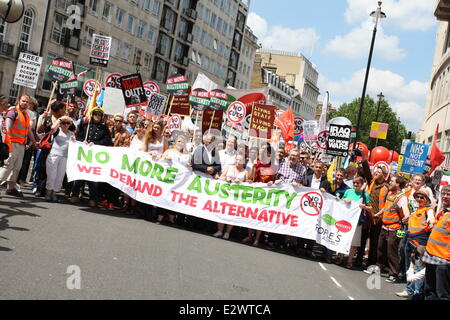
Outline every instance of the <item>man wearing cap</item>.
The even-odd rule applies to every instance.
[[[426,266],[425,279],[424,296],[425,300],[450,300],[450,186],[443,186],[441,193],[443,210],[439,212],[430,224],[431,232],[426,247],[426,251],[422,259]]]

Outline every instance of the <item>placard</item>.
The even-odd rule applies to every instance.
[[[328,145],[326,153],[333,156],[340,156],[344,157],[348,156],[348,153],[351,136],[351,131],[352,127],[349,125],[342,125],[330,124],[329,131],[328,141]]]
[[[318,122],[317,120],[308,120],[303,122],[304,138],[305,141],[310,142],[317,141],[319,131]]]
[[[112,88],[121,89],[121,85],[119,79],[124,75],[117,73],[113,73],[109,75],[108,75],[105,80],[105,88],[110,87],[108,88]]]
[[[158,116],[165,112],[164,111],[164,110],[166,106],[168,97],[162,94],[157,93],[155,92],[151,92],[148,98],[148,105],[146,108],[146,114],[149,114],[154,116]]]
[[[173,97],[171,108],[171,114],[178,114],[184,116],[190,116],[191,114],[191,106],[189,102],[189,96],[190,95],[186,94],[185,95],[177,97]]]
[[[224,91],[219,89],[214,89],[216,90],[211,90],[209,94],[210,98],[210,108],[217,111],[222,110],[227,110],[227,109],[229,105],[229,99],[228,95]]]
[[[124,98],[125,102],[127,108],[136,107],[146,107],[148,103],[144,88],[143,89],[143,84],[142,80],[141,75],[137,73],[138,74],[133,74],[124,76],[118,79],[121,85]]]
[[[73,70],[73,66],[72,62],[64,58],[57,58],[52,60],[51,60],[47,70],[48,77],[53,81],[64,82],[70,79],[72,76],[74,72]]]
[[[167,123],[167,127],[169,128],[170,132],[171,133],[176,130],[181,130],[181,127],[182,123],[181,119],[179,115],[174,115],[170,117]]]
[[[94,88],[97,87],[97,94],[100,94],[101,92],[101,85],[98,81],[91,79],[85,82],[83,86],[83,91],[88,97],[92,97],[94,92]]]
[[[168,78],[166,82],[166,89],[171,95],[176,96],[176,97],[181,96],[189,92],[189,82],[188,80],[185,76],[177,74],[179,75],[174,75]]]
[[[204,111],[209,108],[210,103],[209,92],[206,90],[201,88],[197,88],[192,90],[189,96],[189,101],[193,109],[200,112]]]
[[[13,83],[17,85],[27,87],[32,89],[36,89],[39,77],[39,75],[42,63],[42,57],[23,52],[21,52],[19,56],[14,79]]]
[[[202,124],[202,131],[203,133],[207,131],[211,128],[211,130],[216,130],[221,131],[222,129],[223,117],[224,113],[223,110],[218,110],[208,109],[203,113]]]
[[[157,83],[150,81],[146,81],[148,82],[144,82],[144,88],[148,88],[153,92],[160,93],[160,89]]]
[[[236,102],[231,103],[228,109],[227,110],[227,120],[233,123],[239,123],[243,121],[245,119],[246,115],[246,108],[245,104],[239,101],[234,101]]]
[[[303,132],[303,125],[304,119],[300,117],[294,117],[294,135],[297,136],[302,134]],[[279,117],[278,115],[277,117]],[[277,112],[278,114],[278,111]]]
[[[414,142],[409,142],[406,147],[406,150],[403,159],[401,168],[401,172],[409,174],[423,173],[425,168],[428,153],[429,145],[422,144]]]
[[[93,65],[103,67],[107,67],[108,63],[111,46],[112,38],[108,36],[105,36],[97,34],[93,34],[90,55],[90,64]]]
[[[276,116],[276,107],[268,105],[254,104],[253,106],[252,115],[249,128],[249,137],[257,137],[265,139],[271,139],[272,131],[274,124]]]
[[[108,87],[104,90],[103,108],[107,114],[109,114],[113,115],[117,113],[124,113],[125,108],[126,108],[122,90],[116,88]]]

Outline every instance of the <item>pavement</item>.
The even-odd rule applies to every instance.
[[[85,299],[218,300],[402,300],[393,293],[403,290],[405,284],[387,284],[384,277],[371,277],[359,270],[351,270],[332,264],[326,264],[315,260],[241,244],[237,227],[232,234],[233,241],[214,238],[210,235],[150,222],[120,213],[88,208],[86,203],[72,205],[68,203],[48,203],[42,198],[36,198],[28,191],[24,189],[25,199],[6,196],[3,188],[0,204],[0,299],[67,299],[72,300]]]

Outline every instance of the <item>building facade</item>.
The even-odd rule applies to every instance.
[[[48,1],[44,0],[24,0],[25,9],[23,17],[17,23],[7,23],[0,17],[0,93],[10,97],[9,101],[12,105],[16,100],[19,94],[20,88],[13,84],[14,77],[17,65],[17,60],[20,52],[27,52],[38,55],[41,49]],[[23,91],[32,93],[32,89],[22,89]]]
[[[258,39],[253,33],[251,29],[246,25],[244,36],[244,41],[241,52],[236,82],[235,83],[235,87],[238,89],[249,89],[252,76],[256,50],[260,49],[260,45],[258,43]]]
[[[444,165],[450,167],[450,115],[449,111],[450,107],[450,16],[450,0],[441,0],[436,2],[435,16],[440,22],[437,34],[435,52],[430,82],[429,84],[425,110],[422,126],[416,136],[416,141],[422,143],[431,144],[436,130],[437,125],[439,125],[439,129],[437,141],[438,146],[442,152],[447,156]]]
[[[313,119],[316,112],[317,103],[320,92],[317,86],[318,78],[319,73],[313,64],[301,54],[276,50],[268,50],[264,49],[258,51],[257,55],[261,57],[263,65],[271,65],[275,66],[277,70],[276,73],[283,78],[286,83],[299,91],[301,96],[301,105],[298,113],[306,115],[309,119]]]
[[[242,0],[123,0],[119,1],[105,0],[64,0],[32,1],[24,1],[35,9],[39,19],[34,20],[35,25],[29,46],[29,50],[42,56],[44,61],[41,72],[40,82],[35,92],[29,92],[44,101],[50,95],[51,83],[45,76],[45,70],[49,62],[56,57],[64,57],[73,61],[76,74],[88,70],[86,74],[79,78],[80,84],[76,95],[81,97],[83,81],[95,77],[95,67],[88,64],[93,34],[100,34],[113,37],[108,67],[102,69],[104,75],[111,73],[129,74],[140,72],[144,81],[152,80],[162,84],[171,75],[179,73],[187,76],[192,84],[199,72],[203,72],[218,84],[235,86],[237,78],[249,80],[249,76],[241,76],[238,67],[244,40],[245,28],[250,2]],[[11,85],[17,61],[17,51],[20,23],[16,23],[13,27],[1,25],[0,32],[1,48],[6,54],[0,55],[0,66],[6,65],[9,61],[11,66],[2,68],[4,76],[1,89],[7,94],[15,90]],[[11,50],[10,43],[14,46],[14,55],[9,54]]]
[[[284,79],[277,74],[277,69],[272,65],[267,64],[263,65],[261,57],[256,54],[252,75],[251,84],[251,88],[255,88],[268,87],[269,91],[268,104],[277,106],[280,110],[286,110],[290,107],[293,111],[295,116],[300,116],[306,120],[310,120],[314,118],[314,114],[309,114],[301,111],[302,100],[299,91],[292,86],[286,83]]]

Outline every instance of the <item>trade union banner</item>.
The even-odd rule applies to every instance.
[[[163,160],[155,162],[148,153],[131,151],[127,148],[96,146],[89,146],[82,143],[70,141],[67,168],[68,181],[83,180],[108,183],[140,202],[178,212],[221,223],[228,224],[314,240],[332,250],[348,254],[361,210],[356,202],[350,205],[328,194],[315,189],[282,184],[270,187],[265,184],[255,183],[230,184],[224,181],[214,179],[199,172],[194,172],[189,168],[175,161]]]

